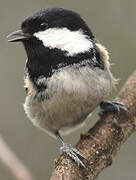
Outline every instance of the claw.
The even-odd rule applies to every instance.
[[[123,103],[113,101],[112,104],[115,104],[117,106],[119,106],[117,107],[121,110],[125,110],[124,111],[128,112],[128,110]]]
[[[116,102],[112,101],[114,102],[107,101],[103,101],[102,103],[101,101],[100,108],[103,110],[98,114],[101,116],[106,112],[117,112],[119,115],[121,110],[122,110],[128,113],[128,111],[124,104],[123,104],[119,102]]]
[[[86,168],[82,161],[80,160],[82,159],[86,159],[84,155],[83,155],[75,148],[73,148],[71,144],[69,144],[65,143],[63,139],[60,135],[59,132],[56,132],[55,134],[58,140],[60,140],[62,144],[62,147],[60,149],[61,153],[65,152],[70,158],[76,162],[78,166],[80,166],[84,168]]]
[[[75,148],[73,148],[74,152],[78,155],[83,159],[86,159],[86,157],[82,154]]]
[[[83,155],[75,148],[73,148],[71,144],[67,144],[65,142],[61,148],[60,147],[61,152],[64,152],[72,159],[77,163],[77,165],[85,168],[85,166],[81,160],[80,159],[80,158],[85,159],[86,159],[84,155]]]

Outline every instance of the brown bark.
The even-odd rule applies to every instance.
[[[90,129],[87,134],[82,135],[76,147],[87,159],[84,162],[86,169],[78,167],[66,154],[61,155],[59,159],[57,160],[55,169],[52,175],[51,180],[94,180],[103,169],[112,164],[112,161],[117,154],[121,147],[127,140],[130,135],[136,130],[136,72],[134,72],[128,80],[122,89],[118,97],[114,100],[123,103],[128,109],[129,113],[122,111],[119,113],[107,113],[101,118],[98,121],[93,128]]]

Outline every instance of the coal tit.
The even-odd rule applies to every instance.
[[[12,33],[8,36],[10,42],[22,42],[27,54],[24,79],[26,92],[26,99],[24,105],[24,110],[35,126],[39,127],[50,135],[55,136],[62,142],[61,151],[67,153],[79,165],[85,167],[81,159],[85,157],[76,149],[64,142],[60,134],[62,134],[70,132],[76,128],[81,127],[89,114],[103,101],[104,97],[108,95],[111,90],[114,83],[114,79],[109,68],[109,58],[107,50],[97,41],[92,32],[84,20],[80,16],[78,13],[62,8],[50,8],[46,9],[43,9],[26,18],[21,25],[21,30]]]

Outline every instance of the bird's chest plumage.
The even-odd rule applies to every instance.
[[[93,70],[89,67],[83,67],[79,68],[73,67],[69,67],[59,70],[61,71],[56,72],[49,78],[40,77],[37,81],[38,84],[43,83],[47,88],[43,91],[39,92],[38,93],[34,86],[27,75],[25,82],[28,89],[28,94],[24,106],[25,111],[28,116],[33,122],[37,126],[46,130],[50,132],[54,132],[60,130],[68,129],[82,123],[85,119],[99,103],[103,98],[104,96],[108,94],[111,88],[111,79],[109,73],[106,71],[98,69]]]

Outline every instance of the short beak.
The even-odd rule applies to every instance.
[[[7,36],[9,42],[16,42],[26,40],[32,37],[29,33],[25,33],[21,30],[20,30],[13,32]],[[10,39],[9,40],[9,38],[10,38]]]

